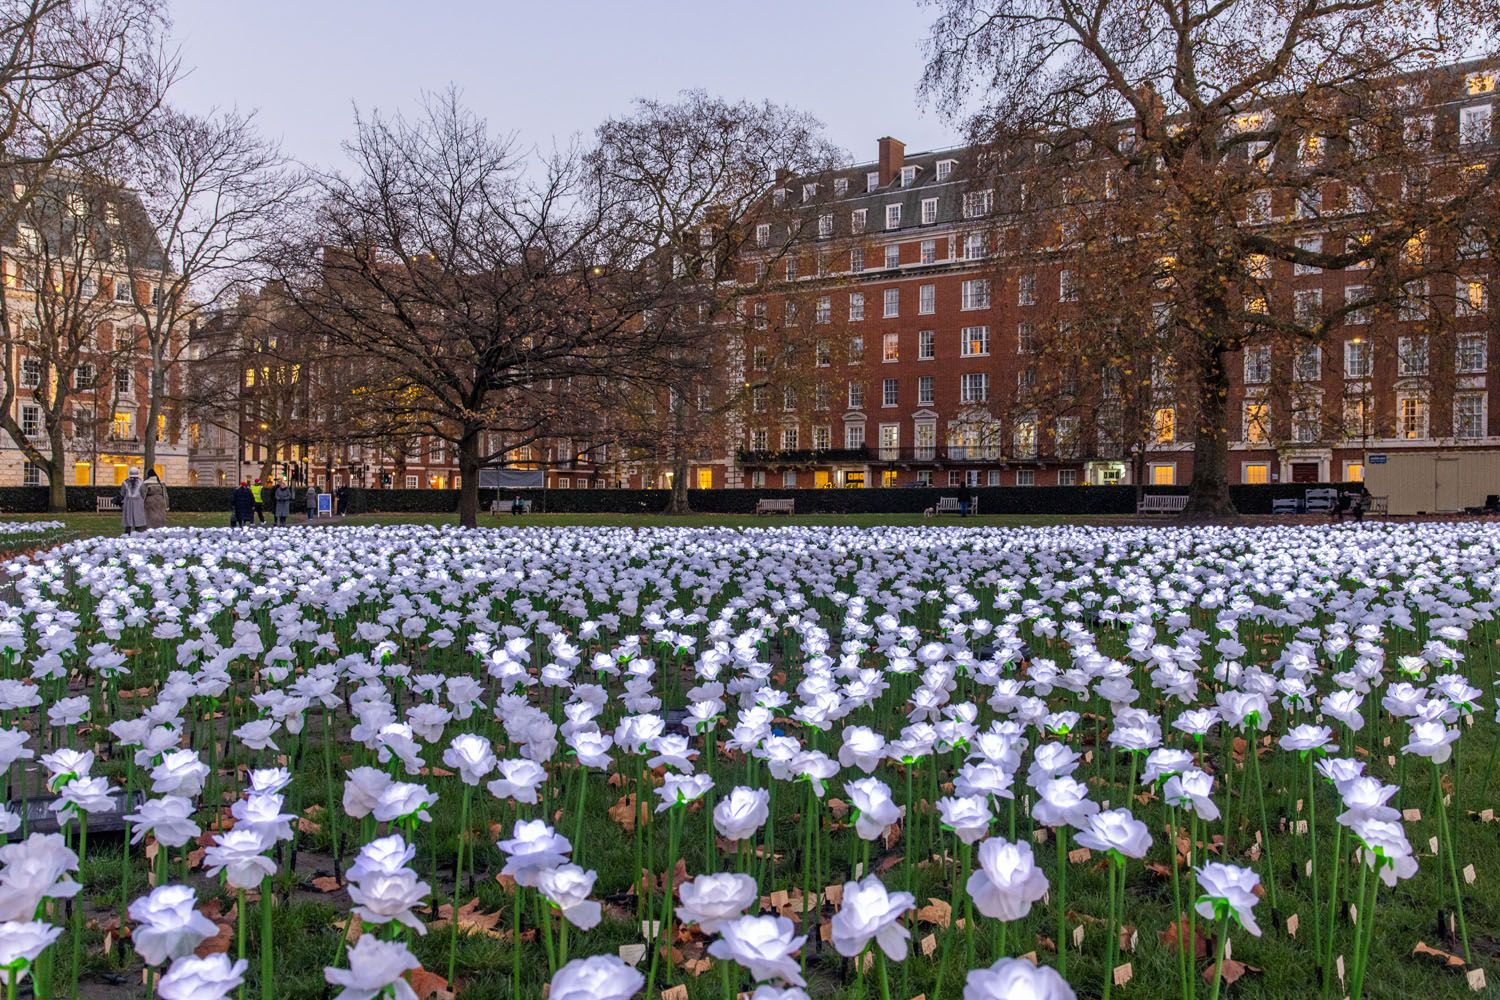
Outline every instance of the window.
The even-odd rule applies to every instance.
[[[813,409],[817,411],[826,411],[830,408],[831,392],[830,385],[820,382],[814,385],[813,402]]]
[[[134,414],[129,411],[118,411],[113,413],[111,425],[111,436],[117,440],[130,440],[134,438]]]
[[[961,485],[962,481],[962,473],[958,470],[949,470],[947,476],[947,485],[951,487],[956,487]]]
[[[917,404],[923,406],[934,405],[934,377],[929,375],[918,376],[917,391]]]
[[[1433,119],[1431,115],[1417,115],[1409,117],[1404,124],[1403,132],[1405,141],[1409,147],[1420,149],[1429,147],[1433,132]]]
[[[1403,321],[1416,322],[1425,319],[1427,314],[1427,284],[1425,280],[1414,280],[1403,285],[1398,318]]]
[[[1271,351],[1269,345],[1254,345],[1246,348],[1244,352],[1244,383],[1249,384],[1263,384],[1270,381],[1271,373]]]
[[[898,362],[899,358],[899,333],[885,333],[882,338],[882,363]]]
[[[1077,470],[1073,469],[1059,469],[1057,475],[1057,484],[1060,486],[1074,486],[1077,482]]]
[[[788,470],[783,472],[782,477],[782,482],[783,488],[795,488],[797,485],[797,472],[794,470]]]
[[[862,273],[865,269],[865,256],[864,249],[856,247],[850,250],[850,271],[853,273]]]
[[[1493,72],[1487,71],[1481,71],[1468,74],[1465,82],[1466,92],[1472,96],[1496,92],[1497,75]]]
[[[1489,102],[1465,107],[1460,110],[1459,143],[1463,145],[1488,142],[1491,137],[1492,106]]]
[[[864,340],[862,336],[855,335],[849,339],[847,360],[849,364],[856,364],[862,361],[864,352]]]
[[[74,389],[80,391],[90,390],[94,387],[95,379],[95,368],[90,362],[80,362],[74,370]]]
[[[865,433],[863,424],[845,424],[845,449],[859,449],[864,447],[864,441]]]
[[[1012,444],[1014,455],[1019,458],[1026,459],[1034,458],[1037,454],[1037,422],[1035,414],[1025,414],[1018,419],[1013,429],[1013,439]]]
[[[1292,438],[1294,442],[1302,444],[1314,443],[1321,438],[1321,411],[1315,403],[1310,403],[1294,411],[1292,415]]]
[[[1481,373],[1487,370],[1487,333],[1460,334],[1456,343],[1456,357],[1455,368],[1458,373]]]
[[[113,297],[116,302],[131,302],[133,297],[130,284],[127,279],[115,278],[113,285]]]
[[[1485,257],[1486,252],[1486,238],[1483,230],[1476,226],[1465,227],[1460,236],[1458,247],[1458,255],[1464,259],[1473,259]]]
[[[1428,403],[1425,398],[1414,396],[1399,396],[1397,402],[1397,433],[1400,438],[1410,440],[1426,439],[1428,433]]]
[[[834,193],[836,197],[842,197],[846,195],[848,190],[848,178],[838,178],[834,180]]]
[[[39,436],[43,433],[42,408],[34,404],[22,404],[19,411],[22,434],[29,438]]]
[[[1311,326],[1318,322],[1321,312],[1321,301],[1322,293],[1321,289],[1300,289],[1295,292],[1293,301],[1294,309],[1294,317],[1297,322],[1305,326]]]
[[[985,190],[965,193],[962,202],[963,217],[970,219],[982,217],[989,214],[993,205],[993,192],[990,188]]]
[[[899,384],[897,379],[893,378],[888,378],[883,380],[882,385],[882,407],[894,407],[898,405],[899,397]]]
[[[1243,440],[1250,444],[1263,444],[1269,440],[1269,404],[1262,401],[1248,401],[1243,404]]]
[[[114,374],[114,383],[116,395],[126,396],[131,393],[133,372],[127,368],[117,368]]]
[[[1373,371],[1373,352],[1372,345],[1360,338],[1344,341],[1344,373],[1346,378],[1361,379],[1370,377]]]
[[[783,412],[795,412],[797,403],[797,397],[795,388],[791,386],[787,386],[783,388]]]
[[[803,202],[811,201],[817,196],[818,186],[816,183],[807,183],[802,185],[801,196]]]
[[[851,212],[851,233],[858,235],[864,233],[866,228],[867,210],[863,208],[856,209]]]
[[[903,166],[900,171],[899,178],[899,185],[902,187],[909,187],[914,181],[918,171],[918,166]]]
[[[1310,253],[1321,253],[1323,241],[1319,236],[1299,238],[1296,242],[1297,249]],[[1294,268],[1294,274],[1301,275],[1320,274],[1321,268],[1313,264],[1295,263]]]
[[[827,239],[833,235],[833,216],[830,214],[821,214],[818,219],[818,234],[820,238]]]
[[[1252,193],[1247,200],[1247,221],[1252,224],[1257,224],[1269,222],[1272,215],[1272,191],[1261,190]]]
[[[880,182],[880,176],[878,171],[872,171],[866,173],[866,188],[867,192],[872,192],[878,189]]]
[[[944,181],[948,179],[956,165],[956,161],[951,159],[938,160],[935,165],[935,179],[938,181]]]
[[[1079,418],[1074,415],[1064,415],[1056,418],[1054,422],[1054,440],[1057,454],[1061,457],[1073,457],[1077,454]]]
[[[1269,484],[1269,474],[1270,468],[1268,463],[1245,463],[1242,468],[1242,482],[1246,484],[1259,485]]]
[[[921,200],[921,224],[926,225],[930,225],[936,223],[938,219],[938,198],[927,198]]]
[[[797,449],[799,445],[799,439],[798,428],[794,426],[792,427],[783,427],[781,434],[781,449],[784,451],[793,451]]]
[[[1155,410],[1153,416],[1153,443],[1160,445],[1173,443],[1175,439],[1175,407],[1162,407]]]
[[[883,317],[890,318],[899,316],[900,292],[899,288],[891,288],[883,290]]]
[[[1175,485],[1175,479],[1176,463],[1153,463],[1150,467],[1150,480],[1153,485],[1166,486]]]
[[[1370,288],[1366,285],[1350,285],[1345,288],[1345,307],[1352,307],[1345,315],[1345,323],[1352,325],[1369,325],[1371,317],[1370,310],[1367,304],[1370,298]]]
[[[817,298],[815,308],[815,322],[819,324],[826,324],[831,322],[831,301],[829,297],[825,296]]]
[[[756,413],[761,413],[766,412],[768,405],[768,392],[767,387],[758,385],[752,388],[751,395],[752,411]]]
[[[768,369],[769,365],[769,355],[768,348],[763,345],[756,345],[752,350],[752,368],[757,371],[763,371]]]
[[[754,303],[753,309],[753,321],[756,329],[766,329],[768,324],[767,313],[767,304],[763,301]]]
[[[920,461],[930,461],[936,457],[936,424],[930,420],[924,420],[914,424],[914,457]]]
[[[919,305],[918,312],[922,315],[930,315],[935,313],[935,285],[928,284],[919,286]]]
[[[935,332],[931,330],[921,330],[918,336],[918,361],[933,360],[935,356]]]
[[[1022,322],[1017,325],[1017,353],[1023,355],[1031,355],[1037,352],[1036,332],[1035,325],[1029,322]]]
[[[80,294],[82,299],[91,300],[95,298],[98,292],[98,285],[96,280],[91,277],[84,277],[80,283]]]
[[[1462,439],[1482,438],[1486,436],[1486,393],[1461,393],[1455,396],[1454,407],[1454,437]]]
[[[847,387],[847,403],[848,409],[855,410],[862,409],[864,405],[864,385],[860,382],[850,381]]]
[[[1035,486],[1035,471],[1030,469],[1021,469],[1016,471],[1016,486]]]
[[[920,264],[934,264],[937,259],[937,244],[936,240],[929,239],[921,241],[920,248]]]
[[[1017,390],[1023,392],[1034,388],[1036,383],[1036,370],[1035,366],[1028,366],[1016,372],[1017,384]]]
[[[865,316],[865,302],[863,293],[850,293],[849,298],[849,307],[848,314],[850,322],[859,322],[864,320]]]
[[[824,451],[831,449],[831,428],[827,426],[813,426],[811,433],[811,442],[813,450]]]
[[[753,430],[750,436],[751,446],[751,450],[756,451],[765,451],[769,449],[768,440],[768,431],[762,428]]]
[[[824,340],[820,340],[815,345],[814,354],[816,367],[829,367],[831,364],[831,347],[828,341]]]
[[[1023,306],[1034,305],[1036,300],[1036,280],[1034,275],[1020,275],[1018,281],[1018,304]]]
[[[963,281],[962,290],[961,309],[967,311],[987,309],[991,306],[990,283],[989,279],[972,279]]]
[[[965,326],[961,333],[961,357],[985,356],[989,355],[989,329],[987,325]]]
[[[24,389],[36,389],[40,387],[42,375],[42,364],[39,358],[27,357],[20,361],[20,386]]]
[[[1058,301],[1063,302],[1077,301],[1078,295],[1072,271],[1064,268],[1059,275],[1059,288]]]
[[[791,327],[797,325],[799,310],[799,303],[794,300],[789,300],[784,303],[784,326]]]
[[[1456,313],[1460,316],[1475,316],[1485,314],[1488,309],[1488,293],[1485,278],[1476,276],[1457,278],[1456,303]]]
[[[985,233],[970,233],[965,235],[963,247],[964,259],[969,260],[979,260],[985,258],[988,254],[987,238]]]
[[[890,230],[899,228],[901,223],[901,205],[898,203],[885,206],[885,229]]]
[[[1343,401],[1343,435],[1347,438],[1362,438],[1371,434],[1370,408],[1368,400],[1361,396],[1346,396]]]
[[[1317,381],[1321,376],[1321,347],[1315,344],[1302,347],[1295,355],[1293,367],[1293,376],[1296,381]]]
[[[43,480],[42,471],[40,467],[29,461],[23,462],[23,485],[30,486],[39,486],[43,485]]]
[[[752,488],[759,489],[765,488],[766,478],[766,473],[762,470],[756,470],[751,477]]]
[[[900,267],[900,248],[899,244],[891,243],[884,246],[884,267],[891,269]]]
[[[1398,338],[1398,376],[1403,377],[1424,376],[1428,374],[1427,336],[1415,336]]]
[[[960,392],[960,402],[967,404],[987,402],[989,393],[989,373],[965,373],[961,375]]]

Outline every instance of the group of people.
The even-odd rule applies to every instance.
[[[231,527],[247,526],[256,523],[266,524],[266,502],[268,493],[275,525],[283,526],[287,524],[295,496],[295,492],[285,479],[277,479],[273,485],[259,480],[242,482],[232,495]],[[317,514],[318,494],[316,487],[309,484],[303,495],[307,520],[311,521]]]
[[[117,495],[124,532],[128,534],[166,526],[169,503],[167,491],[155,470],[150,471],[143,479],[140,468],[133,467],[128,470],[127,477],[120,485]]]

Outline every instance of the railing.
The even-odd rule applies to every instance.
[[[864,446],[859,448],[824,449],[760,450],[741,449],[737,453],[737,461],[742,465],[767,465],[865,462],[870,459],[870,450]]]
[[[950,464],[1001,464],[1037,465],[1047,462],[1081,462],[1097,456],[1085,455],[1081,449],[1073,449],[1066,455],[1034,453],[1022,456],[1006,452],[1001,445],[921,445],[913,447],[877,446],[845,449],[759,450],[740,450],[736,455],[741,466],[828,464],[844,462],[867,462],[891,465]]]

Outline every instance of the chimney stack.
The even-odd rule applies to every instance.
[[[904,164],[904,143],[894,138],[888,136],[878,139],[878,165],[881,187],[885,186],[898,176]]]

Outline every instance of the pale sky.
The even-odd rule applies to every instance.
[[[635,96],[666,98],[695,87],[732,99],[768,99],[807,111],[823,122],[827,137],[858,161],[873,160],[877,138],[892,134],[914,152],[953,144],[958,127],[918,101],[916,90],[923,66],[922,43],[936,11],[913,0],[697,0],[537,0],[361,0],[176,0],[174,34],[187,75],[176,87],[172,100],[194,112],[216,106],[258,110],[263,132],[281,141],[288,154],[316,166],[333,167],[345,162],[340,145],[352,132],[353,109],[410,110],[421,93],[456,85],[497,134],[515,133],[522,144],[549,149],[590,133],[603,117],[626,113]]]

